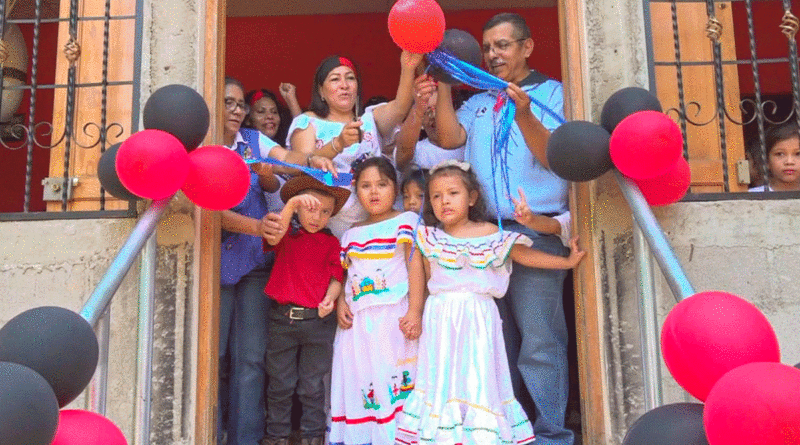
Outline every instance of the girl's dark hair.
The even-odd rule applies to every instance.
[[[309,106],[309,111],[311,111],[321,118],[327,118],[330,112],[330,107],[323,99],[319,91],[328,75],[332,70],[340,66],[348,66],[342,63],[343,59],[352,65],[352,62],[337,55],[333,55],[324,59],[315,72],[314,81],[312,86],[311,99]],[[361,98],[360,95],[361,81],[356,69],[353,69],[356,76],[357,86],[355,107],[359,106]],[[358,109],[355,113],[358,114]]]
[[[424,191],[425,189],[426,180],[428,175],[428,171],[424,169],[415,168],[408,171],[404,174],[404,178],[400,186],[399,191],[402,192],[404,191],[407,185],[413,182],[417,183],[420,189]]]
[[[770,127],[765,132],[766,155],[768,156],[776,144],[784,140],[792,138],[796,138],[799,136],[797,123],[793,122],[788,122],[783,124]]]
[[[469,207],[468,216],[469,220],[475,222],[482,222],[487,220],[487,210],[480,184],[471,166],[467,172],[456,166],[447,166],[435,170],[428,178],[425,190],[424,220],[427,225],[435,226],[440,224],[433,211],[430,196],[430,185],[436,178],[446,176],[455,176],[460,177],[466,188],[469,195],[474,191],[477,192],[478,197],[474,205]]]
[[[253,100],[257,92],[261,93],[258,99],[265,98],[271,99],[277,106],[280,122],[277,132],[273,139],[277,143],[282,146],[285,146],[288,130],[292,120],[289,110],[280,102],[275,94],[269,90],[263,89],[253,90],[246,93],[245,98],[246,103],[250,106],[251,110],[245,118],[243,122],[242,126],[248,128],[253,128],[251,117],[254,105],[257,100]]]
[[[369,157],[355,165],[352,171],[354,183],[357,185],[361,175],[368,167],[376,167],[378,170],[380,175],[385,176],[391,180],[395,188],[395,192],[398,192],[396,170],[389,160],[382,156],[376,156],[374,157]]]

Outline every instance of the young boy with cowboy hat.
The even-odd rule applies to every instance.
[[[341,264],[339,240],[326,228],[328,220],[342,208],[351,193],[348,189],[326,185],[308,175],[298,175],[285,182],[280,194],[285,206],[280,215],[283,233],[265,240],[263,249],[275,252],[275,263],[265,293],[272,301],[266,363],[269,384],[267,392],[268,404],[266,438],[262,441],[262,445],[287,445],[291,429],[292,397],[296,389],[303,408],[301,423],[302,445],[322,445],[326,428],[324,377],[330,371],[332,360],[332,345],[336,327],[336,317],[328,317],[341,290],[344,272]],[[299,227],[289,228],[291,221],[296,213]]]

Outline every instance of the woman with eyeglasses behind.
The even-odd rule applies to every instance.
[[[292,152],[324,157],[332,161],[337,171],[348,173],[353,169],[353,163],[368,157],[381,156],[381,141],[390,137],[395,127],[402,122],[412,105],[415,69],[422,59],[422,55],[405,52],[401,56],[401,74],[396,96],[394,100],[368,108],[359,119],[360,83],[355,65],[345,57],[331,56],[323,60],[315,74],[309,111],[296,117],[289,128],[287,146]],[[352,192],[349,200],[336,216],[331,218],[328,226],[338,238],[356,222],[366,219],[366,213]]]
[[[221,379],[219,424],[217,430],[227,432],[227,445],[257,445],[263,437],[265,424],[264,378],[264,362],[266,349],[268,302],[263,293],[271,266],[272,258],[263,252],[262,238],[266,232],[264,217],[270,210],[264,193],[276,192],[281,187],[270,163],[259,162],[251,164],[251,184],[247,194],[241,203],[229,210],[221,212],[222,235],[220,277],[220,370],[229,370],[227,378]],[[229,77],[225,81],[224,101],[223,144],[246,159],[272,157],[288,163],[301,164],[332,171],[333,167],[329,159],[288,151],[264,134],[254,129],[242,128],[242,124],[251,107],[245,102],[243,85],[237,80]]]

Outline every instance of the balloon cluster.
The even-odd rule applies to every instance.
[[[59,410],[75,399],[88,384],[98,363],[99,349],[97,339],[89,323],[78,314],[60,307],[38,307],[24,312],[13,318],[0,329],[0,443],[11,445],[123,445],[128,444],[121,431],[108,419],[98,414],[81,410]]]
[[[170,197],[180,189],[197,205],[213,210],[225,210],[237,205],[245,196],[250,185],[250,171],[240,156],[223,146],[207,146],[198,148],[209,128],[209,110],[202,96],[189,87],[175,84],[162,87],[152,94],[145,104],[143,112],[143,124],[145,129],[133,134],[120,144],[113,145],[103,153],[98,164],[98,178],[105,191],[118,198],[126,200],[145,198],[156,200]]]
[[[800,369],[780,363],[780,352],[776,334],[765,316],[751,303],[733,294],[713,291],[698,293],[678,303],[669,313],[662,329],[661,344],[664,360],[672,376],[685,390],[704,403],[678,404],[661,406],[646,413],[632,425],[625,438],[623,445],[699,444],[724,445],[756,444],[765,445],[800,444],[800,373]]]
[[[684,196],[690,185],[690,171],[688,162],[682,157],[683,138],[679,127],[662,112],[661,103],[650,92],[641,88],[631,87],[617,91],[605,102],[601,115],[601,125],[583,121],[566,122],[552,133],[547,148],[547,157],[551,170],[566,180],[578,182],[593,180],[615,167],[624,175],[635,182],[650,205],[661,206],[676,202]]]

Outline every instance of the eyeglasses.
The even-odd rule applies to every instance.
[[[226,110],[230,112],[234,112],[238,106],[245,114],[249,113],[250,109],[249,105],[244,102],[238,102],[232,98],[226,98],[224,102]]]
[[[525,37],[521,39],[517,39],[512,41],[503,40],[497,41],[494,45],[490,45],[484,44],[482,50],[484,54],[488,54],[493,49],[498,53],[507,51],[513,43],[521,42],[527,40]]]

